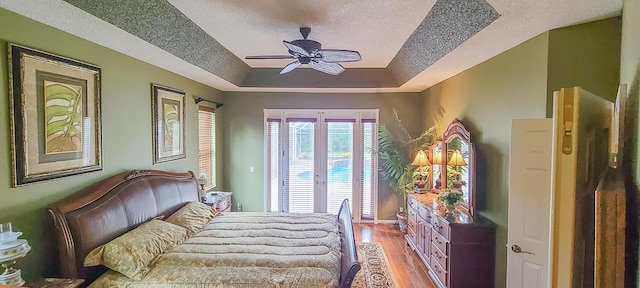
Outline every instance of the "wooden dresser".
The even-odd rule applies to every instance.
[[[428,268],[430,277],[439,288],[449,288],[472,287],[476,288],[489,287],[494,287],[495,235],[495,224],[481,217],[471,217],[465,213],[457,211],[454,216],[445,216],[445,213],[434,204],[438,194],[431,193],[421,194],[410,193],[408,197],[408,228],[405,237],[407,242],[418,254]]]

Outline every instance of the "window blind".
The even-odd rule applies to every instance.
[[[216,141],[215,134],[215,109],[210,107],[200,105],[198,108],[198,116],[199,160],[198,162],[199,166],[199,173],[203,173],[207,175],[209,184],[205,187],[216,187],[216,152],[215,145]]]
[[[362,153],[363,157],[361,173],[361,185],[360,189],[361,197],[361,219],[372,220],[374,219],[375,193],[375,175],[376,171],[374,171],[376,157],[373,154],[373,150],[376,139],[377,126],[375,121],[364,121],[368,119],[363,119],[361,127],[362,138],[362,145],[363,149]]]
[[[280,164],[280,152],[282,149],[280,142],[280,119],[269,118],[267,121],[267,151],[268,155],[267,159],[268,175],[267,182],[269,200],[268,205],[268,211],[280,211],[280,190],[281,182],[279,174]]]

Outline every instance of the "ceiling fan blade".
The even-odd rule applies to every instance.
[[[334,75],[338,75],[344,72],[345,68],[341,65],[337,63],[329,63],[322,61],[314,60],[310,62],[311,67],[316,70],[329,74]]]
[[[308,52],[303,48],[299,46],[287,41],[283,41],[283,44],[290,50],[296,53],[307,57],[311,57],[310,53]]]
[[[317,52],[316,55],[321,55],[322,60],[326,62],[332,63],[341,62],[353,62],[360,61],[361,57],[358,51],[346,50],[328,49],[324,49]]]
[[[245,59],[295,59],[295,57],[291,55],[267,55],[263,56],[246,56]]]
[[[299,61],[295,61],[290,63],[286,66],[280,71],[280,74],[284,74],[290,72],[301,65],[301,64]]]

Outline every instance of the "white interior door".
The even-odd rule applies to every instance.
[[[510,169],[508,218],[507,287],[530,288],[537,288],[548,287],[549,283],[550,223],[550,203],[552,187],[552,123],[552,119],[517,119],[512,121],[511,136]]]

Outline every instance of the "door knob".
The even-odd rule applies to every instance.
[[[528,254],[535,255],[534,253],[527,251],[522,250],[520,246],[518,245],[512,245],[511,248],[512,251],[516,253],[523,253]]]

